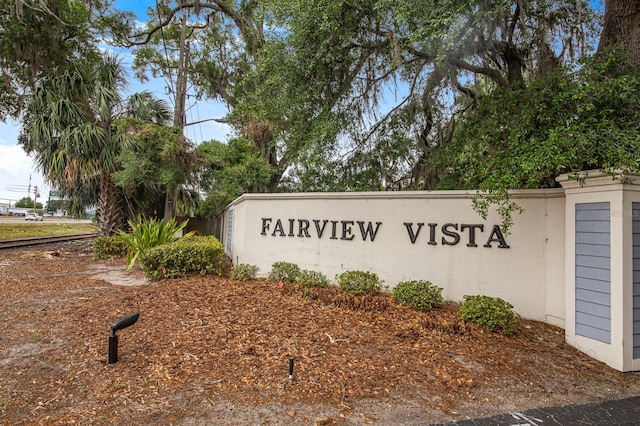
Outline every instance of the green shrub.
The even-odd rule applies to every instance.
[[[255,279],[259,269],[256,265],[244,264],[240,264],[233,266],[231,274],[231,279],[236,280],[244,281],[245,280],[250,280]]]
[[[427,281],[418,280],[399,282],[392,291],[391,296],[397,303],[411,307],[417,310],[427,311],[442,304],[444,300],[442,296],[442,288],[438,287]]]
[[[300,272],[300,268],[294,263],[280,261],[272,264],[272,268],[268,275],[268,279],[274,281],[281,281],[289,283],[295,282]]]
[[[94,239],[92,251],[93,251],[93,259],[97,260],[102,259],[106,259],[114,257],[122,257],[126,255],[128,246],[120,236],[110,236],[106,237],[98,237]]]
[[[188,220],[178,225],[173,217],[167,221],[156,219],[152,219],[144,220],[139,216],[136,223],[130,220],[128,222],[131,229],[130,234],[120,230],[120,236],[128,246],[127,255],[127,269],[130,269],[140,257],[144,256],[149,249],[178,240],[182,231],[187,224]],[[191,232],[183,236],[191,236],[195,232]]]
[[[321,287],[323,288],[328,287],[329,281],[328,277],[322,273],[317,271],[307,270],[301,270],[297,278],[297,281],[299,285],[306,288],[315,287]]]
[[[520,318],[514,310],[511,304],[500,298],[477,295],[471,296],[466,294],[463,301],[459,307],[459,312],[460,316],[463,320],[472,322],[487,327],[490,331],[499,332],[505,335],[510,335],[516,332],[520,326]]]
[[[222,243],[213,236],[188,236],[174,242],[165,244],[149,249],[139,258],[146,278],[154,279],[180,277],[192,272],[198,272],[202,275],[209,274],[221,276],[225,275],[224,249]]]
[[[354,296],[380,293],[382,286],[382,282],[376,274],[366,271],[360,271],[357,270],[353,271],[346,271],[336,276],[336,281],[337,279],[339,289],[346,293]]]

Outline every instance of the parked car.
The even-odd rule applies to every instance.
[[[25,216],[25,220],[34,221],[43,221],[43,217],[40,214],[36,213],[27,213]]]

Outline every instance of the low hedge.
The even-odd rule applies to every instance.
[[[338,283],[338,288],[345,293],[353,296],[370,295],[375,295],[380,293],[382,289],[382,282],[376,274],[368,271],[352,270],[354,271],[347,271],[335,276]]]
[[[94,260],[106,259],[120,257],[124,257],[127,252],[128,246],[124,240],[119,236],[106,236],[102,237],[98,237],[94,239],[92,248]]]
[[[494,332],[500,333],[507,336],[517,332],[521,324],[519,315],[514,311],[513,306],[508,302],[498,297],[493,297],[481,295],[465,295],[463,301],[459,307],[459,312],[460,316],[463,320],[475,323],[485,327]]]
[[[297,278],[297,282],[301,287],[308,288],[313,287],[324,288],[328,287],[329,283],[329,279],[322,273],[317,271],[309,270],[301,270]]]
[[[298,265],[290,262],[283,261],[279,261],[272,264],[272,268],[269,273],[267,278],[272,281],[282,281],[286,283],[293,283],[296,281],[301,270]]]
[[[391,296],[397,303],[411,307],[417,310],[426,311],[439,306],[444,302],[442,295],[442,288],[434,285],[431,282],[422,280],[414,280],[410,281],[404,281],[397,284],[392,291]]]
[[[232,267],[231,274],[231,279],[243,281],[255,279],[260,268],[255,265],[247,264],[239,264]]]
[[[222,243],[216,238],[212,236],[193,236],[183,238],[171,243],[161,245],[147,250],[140,260],[146,278],[156,279],[180,277],[196,271],[202,275],[209,274],[221,276],[226,275],[226,268],[224,260],[224,249]]]

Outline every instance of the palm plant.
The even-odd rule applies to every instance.
[[[120,236],[124,242],[128,247],[126,256],[127,262],[127,269],[131,269],[139,258],[144,255],[146,251],[154,247],[176,241],[182,237],[182,232],[187,224],[186,221],[180,224],[176,222],[175,218],[172,218],[167,221],[152,219],[145,220],[139,216],[136,222],[129,220],[128,223],[131,229],[130,234],[120,230]],[[194,235],[196,231],[191,231],[183,236],[186,237]]]
[[[117,118],[134,114],[145,120],[165,124],[171,117],[168,107],[161,101],[156,100],[148,93],[134,96],[129,103],[122,98],[121,94],[126,85],[126,72],[116,57],[105,54],[97,63],[86,61],[75,64],[59,76],[40,85],[31,97],[20,142],[28,152],[33,153],[37,167],[51,184],[66,193],[72,195],[77,206],[97,205],[100,231],[101,236],[113,235],[124,223],[121,211],[122,194],[115,185],[112,174],[119,169],[117,157],[127,140],[127,135],[120,132],[112,124]]]

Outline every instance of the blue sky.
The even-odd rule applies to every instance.
[[[20,129],[20,122],[0,122],[0,203],[14,202],[30,195],[33,199],[33,185],[38,187],[40,195],[39,201],[46,203],[48,194],[51,189],[44,181],[43,177],[35,168],[32,160],[17,144],[17,140]],[[206,140],[216,139],[222,141],[228,140],[230,128],[219,123],[210,121],[205,123],[193,126],[188,126],[185,130],[185,134],[188,138],[197,143]],[[226,110],[221,104],[214,102],[200,102],[196,103],[194,98],[189,98],[187,102],[187,122],[193,122],[213,118],[221,118],[226,114]],[[135,79],[131,71],[128,92],[133,93],[144,90],[150,91],[157,97],[167,99],[173,109],[173,104],[165,93],[166,83],[162,80],[153,80],[142,85]],[[119,9],[135,12],[140,20],[145,20],[147,8],[155,5],[155,0],[117,0],[114,5]],[[128,52],[122,51],[117,53],[125,67],[129,67],[133,61]],[[27,192],[31,182],[31,193]]]

